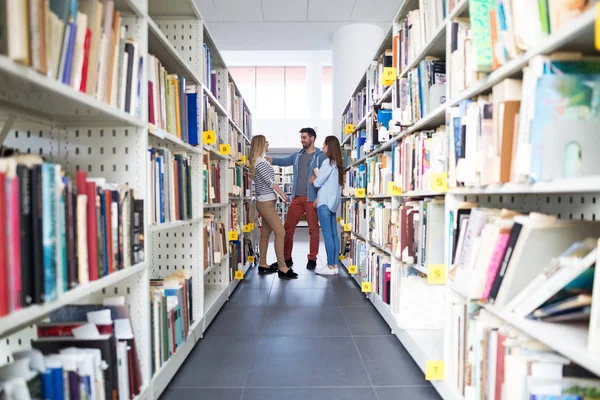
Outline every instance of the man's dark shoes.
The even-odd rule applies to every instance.
[[[316,260],[309,260],[306,267],[309,270],[314,270],[316,267]]]

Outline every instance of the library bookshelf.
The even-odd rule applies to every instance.
[[[65,72],[61,80],[35,69],[33,57],[27,62],[19,59],[14,46],[0,57],[0,148],[22,156],[37,155],[67,177],[83,176],[82,187],[94,182],[96,202],[101,192],[131,195],[143,209],[113,197],[114,217],[131,222],[110,221],[101,203],[84,203],[98,214],[96,229],[111,227],[115,248],[106,253],[100,247],[109,241],[90,229],[91,214],[57,217],[56,235],[76,222],[85,226],[72,228],[83,239],[74,244],[65,236],[54,239],[65,248],[76,247],[75,284],[68,288],[61,284],[63,261],[61,247],[55,244],[56,260],[50,276],[46,264],[41,265],[41,294],[49,297],[26,307],[8,284],[22,278],[13,258],[6,256],[16,241],[15,236],[0,236],[10,241],[0,244],[1,303],[9,299],[5,309],[0,306],[0,368],[7,368],[14,363],[13,353],[30,349],[39,337],[39,325],[57,321],[52,316],[66,306],[104,305],[123,305],[127,312],[136,346],[134,358],[140,379],[125,386],[140,399],[158,399],[253,262],[258,228],[245,161],[252,135],[251,114],[193,1],[123,0],[95,2],[81,0],[77,15],[85,14],[83,6],[104,11],[97,22],[109,17],[114,25],[98,26],[104,33],[113,33],[114,48],[107,45],[107,57],[100,57],[101,47],[96,52],[98,75],[93,89],[76,86],[87,78],[77,73],[86,69],[73,55],[71,76]],[[179,330],[156,321],[176,315],[167,310],[167,298],[182,292],[185,296],[177,298]],[[115,88],[99,92],[103,58],[109,59],[110,53],[114,64],[103,68],[115,74],[111,82]],[[104,254],[97,260],[99,272],[88,273],[89,250]],[[57,201],[64,200],[58,189],[42,189],[41,194],[55,194]],[[4,164],[0,162],[0,178],[12,179]],[[58,281],[57,293],[49,296],[48,289]],[[93,54],[81,46],[81,60]],[[88,34],[92,43],[94,27],[88,20]],[[76,54],[82,43],[73,41],[71,50]],[[3,208],[7,204],[4,190],[0,193]],[[130,50],[130,66],[123,54]],[[3,220],[1,229],[6,232],[9,224]],[[97,235],[100,239],[96,245],[89,244]],[[175,334],[170,342],[163,333]],[[52,224],[43,219],[44,230]],[[29,266],[19,263],[23,272]],[[105,268],[111,258],[115,264]]]
[[[515,377],[489,362],[501,355],[506,363],[516,340],[528,340],[545,354],[600,376],[598,357],[598,320],[600,313],[598,274],[589,279],[596,290],[588,288],[585,315],[576,322],[549,322],[523,311],[524,305],[533,303],[541,306],[553,303],[536,304],[535,296],[545,288],[539,281],[549,266],[567,260],[565,251],[584,239],[583,229],[593,229],[587,232],[589,256],[595,264],[599,235],[595,233],[600,187],[600,172],[596,170],[569,178],[559,174],[535,178],[528,160],[553,156],[532,154],[505,156],[529,142],[517,142],[526,131],[520,119],[527,118],[530,127],[539,122],[533,110],[540,101],[535,81],[544,74],[538,67],[560,61],[559,51],[570,61],[596,55],[593,34],[598,12],[593,5],[555,28],[552,21],[553,6],[539,10],[537,5],[518,11],[548,18],[548,25],[533,25],[544,33],[521,39],[531,46],[512,54],[506,50],[511,40],[490,39],[495,28],[485,16],[509,2],[498,0],[461,0],[441,2],[403,0],[388,32],[341,114],[346,177],[341,206],[342,262],[443,399],[482,398],[523,398],[503,387]],[[517,232],[512,248],[485,246],[486,240],[498,244],[492,231],[505,222],[512,237],[515,224],[525,226],[541,215],[559,226],[572,224],[574,235],[556,248],[530,246],[549,232],[540,230],[521,239]],[[477,41],[477,37],[500,41],[495,50],[474,44],[467,56],[460,40]],[[507,154],[500,152],[499,148],[508,138],[515,143]],[[478,243],[467,248],[462,235],[471,233]],[[496,156],[497,170],[490,159],[472,161],[482,153]],[[553,382],[567,389],[570,376],[560,376]],[[488,134],[499,141],[488,147],[481,135]],[[518,258],[505,252],[526,246]],[[521,19],[513,22],[517,27],[536,19]],[[600,72],[596,64],[588,72],[596,78]],[[509,103],[518,110],[507,118]],[[515,279],[517,268],[527,282]],[[535,264],[533,257],[543,266],[536,269],[526,265]],[[533,394],[528,386],[521,393]],[[564,52],[578,53],[569,58]],[[530,380],[540,378],[526,373]],[[543,363],[534,357],[529,362]],[[413,30],[405,34],[408,24]]]

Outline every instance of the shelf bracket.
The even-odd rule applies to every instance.
[[[3,144],[14,124],[17,118],[17,116],[13,114],[10,114],[7,119],[2,126],[2,128],[0,131],[0,146]]]

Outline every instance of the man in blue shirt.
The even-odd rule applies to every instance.
[[[322,150],[315,148],[316,132],[311,128],[304,128],[300,130],[303,149],[284,158],[266,158],[275,166],[288,166],[293,165],[293,179],[291,199],[284,226],[286,232],[284,244],[284,255],[286,263],[290,268],[293,264],[292,257],[293,241],[295,228],[304,214],[308,223],[310,239],[310,245],[308,257],[307,269],[315,269],[319,245],[319,226],[317,212],[313,205],[316,198],[317,188],[309,181],[315,168],[319,168],[326,157]]]

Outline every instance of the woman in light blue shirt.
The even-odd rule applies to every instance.
[[[327,136],[324,141],[323,150],[327,157],[322,163],[317,175],[311,178],[311,182],[318,190],[317,197],[313,205],[316,207],[325,242],[327,257],[327,266],[318,266],[315,270],[316,273],[322,275],[334,275],[338,274],[338,260],[340,245],[337,230],[336,212],[341,200],[341,192],[344,181],[342,152],[338,138],[334,136]]]

